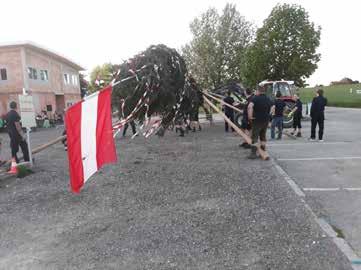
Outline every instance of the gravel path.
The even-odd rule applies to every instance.
[[[36,173],[23,179],[0,180],[0,269],[192,269],[306,269],[351,269],[347,260],[316,224],[299,199],[274,169],[271,162],[247,159],[248,152],[237,147],[238,139],[231,134],[224,134],[220,124],[213,127],[206,126],[202,132],[191,133],[184,138],[177,137],[173,132],[162,138],[153,137],[147,140],[141,137],[133,139],[117,139],[119,163],[105,167],[86,184],[80,195],[74,195],[69,190],[66,155],[60,144],[38,155]]]

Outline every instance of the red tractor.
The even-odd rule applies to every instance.
[[[283,81],[285,80],[277,81],[266,81],[268,80],[261,82],[260,81],[259,86],[265,87],[266,91],[266,95],[273,101],[275,99],[277,91],[280,91],[282,95],[282,99],[286,102],[286,108],[284,114],[283,127],[288,128],[292,127],[293,116],[288,116],[294,107],[296,103],[293,97],[295,93],[294,81]],[[236,107],[242,110],[246,102],[244,93],[244,89],[238,83],[232,83],[211,91],[214,94],[218,95],[218,97],[223,99],[223,98],[229,90],[235,98],[238,99]],[[235,124],[241,127],[242,121],[242,113],[235,113]]]
[[[259,83],[259,86],[261,86],[265,87],[266,91],[266,95],[273,101],[275,98],[277,92],[280,91],[282,95],[281,99],[283,99],[287,105],[284,114],[284,128],[288,128],[292,127],[292,125],[293,117],[288,116],[292,109],[294,108],[295,104],[294,95],[295,91],[294,82],[292,81],[283,81],[285,80],[277,81],[270,81],[266,80]],[[236,122],[236,124],[240,126],[241,124],[242,117],[243,117],[241,113],[237,113],[235,118]],[[242,103],[237,107],[242,108]]]
[[[258,85],[265,87],[267,96],[274,100],[277,92],[280,91],[282,95],[281,99],[283,99],[284,100],[286,104],[286,108],[284,114],[284,123],[283,121],[284,128],[288,128],[292,127],[293,117],[289,117],[288,114],[291,112],[295,105],[294,95],[295,93],[295,89],[294,82],[292,81],[283,81],[285,80],[277,81],[269,81],[265,80],[267,81],[263,81]]]

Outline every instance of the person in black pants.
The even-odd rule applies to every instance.
[[[16,163],[19,163],[19,160],[17,156],[17,152],[19,151],[19,145],[23,153],[24,159],[26,162],[30,161],[27,142],[26,141],[22,129],[20,122],[20,117],[16,110],[17,108],[17,103],[13,101],[10,104],[10,110],[7,114],[6,117],[7,129],[10,139],[11,154],[13,159],[15,159]]]
[[[130,121],[130,122],[125,124],[123,131],[123,137],[125,137],[127,129],[128,129],[130,123],[132,130],[134,136],[136,133],[136,128],[135,123],[134,121]]]
[[[260,145],[261,149],[266,150],[266,134],[269,122],[270,113],[272,104],[271,100],[266,96],[266,90],[264,87],[260,87],[257,91],[256,96],[253,98],[248,106],[248,119],[252,125],[251,140],[252,138],[251,152],[250,159],[254,159],[257,158],[257,148],[256,144],[260,139]]]
[[[250,88],[245,89],[246,103],[243,108],[243,114],[242,123],[241,127],[244,132],[249,136],[250,136],[252,127],[250,122],[248,119],[248,106],[251,101],[253,98],[254,97],[253,92]],[[238,146],[243,147],[248,149],[252,146],[245,141],[243,143]]]
[[[61,140],[63,141],[61,141],[64,147],[64,150],[67,151],[67,138],[65,136],[65,138]],[[62,134],[64,136],[65,135],[66,136],[66,130],[65,128]]]
[[[310,141],[314,141],[316,137],[316,126],[318,125],[319,127],[318,138],[320,142],[323,142],[324,124],[324,118],[325,120],[324,113],[325,107],[327,104],[327,100],[323,95],[323,90],[318,88],[317,93],[317,97],[314,98],[312,102],[311,109],[311,134]]]
[[[296,94],[294,95],[296,102],[295,107],[292,111],[293,115],[293,132],[291,132],[291,135],[295,135],[295,133],[297,137],[302,137],[301,131],[302,125],[301,127],[302,113],[302,103],[300,100],[299,96]]]
[[[226,116],[234,123],[234,113],[233,109],[225,105],[223,105],[224,111]],[[222,100],[226,103],[231,105],[235,102],[233,98],[231,97],[231,93],[229,90],[227,93],[227,96]],[[229,126],[227,122],[225,120],[225,132],[228,132],[229,128]],[[231,127],[232,132],[235,130]]]
[[[277,91],[276,96],[276,98],[272,107],[271,108],[272,119],[271,130],[271,140],[275,139],[275,129],[277,126],[278,132],[277,140],[281,140],[282,139],[283,121],[284,107],[285,109],[286,105],[285,101],[281,99],[282,95],[280,91]]]
[[[133,120],[128,123],[125,124],[123,129],[122,136],[125,137],[127,129],[128,129],[130,123],[132,130],[134,136],[137,133],[135,123]],[[124,98],[120,98],[119,107],[119,114],[118,112],[119,119],[125,119],[126,117],[125,118],[124,107],[125,100]]]

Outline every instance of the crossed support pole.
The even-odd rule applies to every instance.
[[[211,98],[221,103],[222,104],[227,106],[239,112],[242,112],[239,109],[231,105],[226,103],[222,100],[214,97],[208,94],[209,93],[202,92],[204,96],[204,100],[216,111],[221,115],[224,119],[237,133],[239,135],[249,144],[252,144],[252,141],[250,137],[246,134],[236,125],[215,105],[210,101],[207,97]],[[269,156],[267,152],[260,148],[260,145],[257,145],[257,147],[258,153],[263,160],[268,160]]]

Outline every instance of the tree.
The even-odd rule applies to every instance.
[[[249,86],[254,86],[259,82],[266,79],[275,80],[285,79],[286,80],[293,80],[297,86],[303,87],[306,80],[317,68],[317,64],[320,59],[320,54],[316,52],[320,42],[320,27],[316,27],[313,22],[310,22],[308,14],[305,9],[298,5],[283,4],[275,6],[270,15],[264,22],[263,26],[257,30],[255,41],[247,49],[246,56],[242,68],[242,77],[245,83]]]
[[[202,87],[212,89],[217,88],[230,81],[237,81],[241,80],[240,73],[241,64],[246,47],[251,41],[254,33],[252,24],[246,20],[237,10],[235,5],[227,4],[224,9],[222,15],[218,14],[217,10],[213,8],[209,9],[198,18],[194,19],[190,25],[190,29],[193,35],[193,40],[182,48],[182,54],[193,77],[200,83]]]
[[[90,80],[89,91],[92,93],[99,90],[110,83],[113,77],[113,65],[110,63],[104,63],[104,64],[100,66],[96,66],[91,72],[90,76]]]

